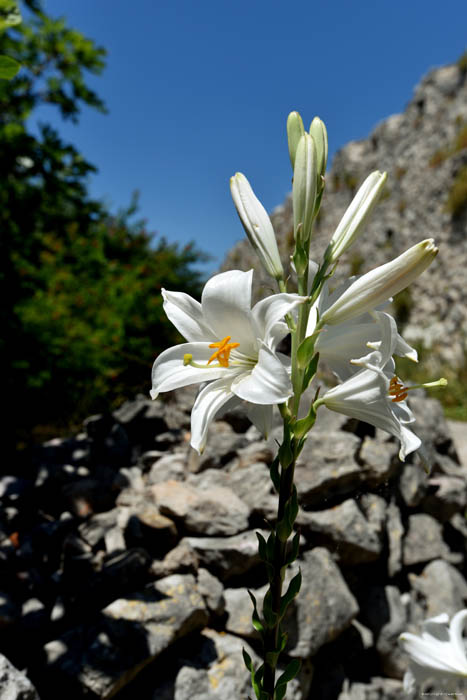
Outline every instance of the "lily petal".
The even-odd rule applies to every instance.
[[[200,455],[203,451],[206,444],[208,429],[210,424],[220,409],[228,402],[232,400],[231,383],[231,377],[227,377],[211,382],[201,390],[197,397],[192,410],[191,419],[191,445]]]
[[[463,635],[463,631],[467,617],[467,608],[456,613],[451,620],[449,631],[451,640],[451,645],[457,653],[459,661],[459,667],[462,668],[467,676],[467,656],[464,644]]]
[[[270,341],[274,339],[274,333],[271,338],[271,332],[275,324],[286,316],[292,309],[306,301],[306,297],[302,297],[295,294],[280,293],[268,297],[258,302],[252,309],[252,313],[257,329],[257,337],[262,338],[267,345],[274,347]]]
[[[257,363],[251,372],[243,373],[234,379],[232,383],[232,392],[244,400],[261,405],[283,403],[293,394],[293,390],[290,378],[286,368],[272,350],[263,344],[259,352]]]
[[[224,377],[227,373],[231,380],[239,371],[232,368],[216,367],[197,368],[190,365],[185,366],[183,361],[185,354],[191,354],[197,363],[206,365],[213,352],[208,343],[187,343],[167,349],[158,356],[153,364],[151,397],[155,399],[159,393],[194,384]]]
[[[178,292],[172,292],[162,289],[162,294],[164,301],[163,307],[166,314],[169,319],[185,339],[189,342],[199,342],[206,341],[210,338],[214,338],[214,332],[204,320],[201,304],[186,293]]]
[[[232,342],[240,343],[239,351],[246,356],[255,356],[257,351],[256,335],[254,331],[251,308],[251,294],[253,270],[246,272],[233,270],[212,277],[206,284],[203,291],[201,303],[205,322],[213,329],[216,341],[230,335]]]
[[[268,438],[272,428],[273,422],[273,405],[260,405],[247,403],[247,413],[248,417],[255,426],[264,437],[266,439]]]

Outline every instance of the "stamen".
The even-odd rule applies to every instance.
[[[229,367],[229,358],[231,350],[237,347],[239,347],[240,343],[229,343],[231,336],[227,336],[220,341],[209,344],[209,348],[217,348],[208,361],[208,366],[213,360],[217,359],[220,365],[224,367]]]
[[[440,378],[439,380],[431,382],[413,385],[409,387],[404,386],[400,379],[396,375],[390,380],[389,391],[389,395],[391,398],[392,402],[400,402],[407,399],[408,391],[419,388],[428,388],[443,387],[447,385],[447,380],[444,378]]]
[[[193,355],[187,352],[183,357],[183,366],[191,366],[200,369],[207,368],[210,363],[217,359],[219,364],[213,367],[219,366],[225,368],[229,367],[229,361],[230,353],[234,348],[239,347],[240,343],[229,343],[231,336],[227,336],[220,341],[214,342],[209,345],[210,348],[217,348],[208,361],[206,365],[201,365],[193,361]]]

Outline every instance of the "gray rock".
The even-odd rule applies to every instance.
[[[361,476],[361,469],[355,458],[360,446],[360,441],[358,437],[347,432],[339,431],[328,433],[325,437],[317,431],[307,440],[297,463],[296,472],[296,483],[300,502],[304,505],[321,506],[328,498],[349,493],[359,484]]]
[[[198,571],[199,563],[199,558],[194,549],[189,544],[186,539],[182,539],[177,546],[167,553],[163,560],[160,561],[156,560],[151,563],[151,573],[156,579],[176,573],[194,573]]]
[[[358,499],[357,503],[362,510],[370,526],[379,538],[381,538],[385,530],[387,504],[383,498],[373,493],[363,493]]]
[[[267,442],[263,440],[253,442],[238,450],[237,454],[238,462],[238,469],[243,469],[257,463],[261,463],[270,464],[275,457],[275,452]]]
[[[223,581],[238,575],[245,573],[260,562],[258,551],[258,542],[255,531],[250,531],[229,537],[188,537],[183,540],[195,551],[201,564],[206,568],[211,571]],[[259,530],[265,537],[269,536],[267,532]]]
[[[223,586],[219,580],[204,568],[200,568],[198,571],[197,585],[198,591],[202,596],[208,609],[218,616],[224,614],[225,604],[224,591]]]
[[[406,670],[407,664],[406,654],[402,651],[398,644],[398,636],[407,629],[407,624],[406,610],[401,600],[399,590],[393,586],[385,586],[384,591],[387,606],[389,619],[384,623],[380,629],[376,639],[376,648],[380,656],[384,672],[390,677],[401,678]]]
[[[378,558],[382,547],[381,540],[374,528],[370,525],[353,499],[348,499],[341,504],[330,509],[322,511],[302,514],[301,521],[304,532],[308,532],[312,541],[328,546],[336,555],[341,563],[351,565],[374,560]]]
[[[467,582],[459,571],[444,560],[435,560],[428,564],[420,575],[409,574],[410,583],[414,591],[422,598],[426,617],[432,617],[444,612],[451,616],[467,605]]]
[[[198,474],[192,474],[186,481],[199,489],[207,490],[220,486],[231,489],[249,508],[251,513],[263,514],[268,509],[269,498],[273,490],[268,466],[262,462],[255,462],[243,467],[239,459],[232,468],[227,471],[216,469],[208,469]]]
[[[402,682],[397,680],[385,678],[374,677],[368,684],[357,682],[353,682],[351,685],[347,683],[347,685],[339,695],[337,700],[401,700],[404,696],[408,700],[412,700],[412,698],[404,694]]]
[[[157,484],[152,487],[152,493],[156,503],[162,513],[182,521],[184,526],[189,532],[208,535],[233,535],[247,529],[250,510],[246,504],[237,497],[232,490],[222,487],[212,487],[208,491],[196,488],[186,483],[171,481]]]
[[[409,517],[409,524],[407,532],[403,542],[403,562],[405,566],[409,566],[420,563],[427,562],[441,557],[445,558],[449,557],[449,550],[447,546],[443,541],[441,525],[432,517],[423,513],[417,513]]]
[[[211,660],[207,668],[195,668],[187,665],[183,666],[176,677],[174,693],[174,700],[237,700],[251,694],[251,684],[250,675],[244,664],[242,654],[242,647],[246,650],[256,665],[260,664],[258,657],[248,644],[242,640],[227,634],[221,635],[213,630],[205,629],[201,636],[203,640],[201,644],[207,647],[214,648],[215,658]]]
[[[302,573],[302,586],[296,604],[295,629],[290,629],[289,635],[290,655],[296,657],[308,657],[315,654],[323,645],[336,639],[350,624],[353,618],[358,614],[359,608],[357,602],[347,586],[337,566],[333,561],[328,551],[323,548],[316,548],[304,553],[303,561],[299,562]],[[291,618],[290,622],[291,628],[293,623]]]
[[[386,529],[388,540],[389,551],[388,564],[388,574],[391,579],[402,570],[402,538],[404,531],[401,519],[401,515],[399,509],[393,499],[387,508],[387,518]]]
[[[187,465],[187,454],[183,452],[176,452],[171,454],[166,454],[152,464],[147,479],[147,484],[151,485],[161,483],[170,480],[184,481]]]
[[[144,501],[140,508],[133,512],[132,510],[125,529],[125,539],[129,546],[137,546],[145,548],[152,556],[159,557],[163,556],[175,546],[177,542],[178,534],[176,526],[172,520],[161,513],[155,505]]]
[[[422,465],[413,463],[403,465],[399,481],[399,490],[404,501],[408,507],[415,507],[421,503],[428,489],[428,475]]]
[[[79,681],[83,693],[90,692],[100,697],[110,697],[127,684],[149,663],[176,640],[205,625],[208,618],[203,600],[197,590],[194,577],[190,575],[175,575],[162,579],[129,597],[115,600],[103,610],[101,616],[90,626],[76,628],[66,633],[59,639],[45,644],[44,651],[48,665],[47,672],[58,671],[56,691],[64,693],[66,688]]]
[[[465,479],[458,476],[437,475],[429,478],[429,487],[438,487],[434,493],[428,493],[422,503],[423,511],[433,515],[439,522],[444,522],[450,519],[455,513],[464,511],[467,504],[467,484]]]
[[[401,464],[398,455],[399,448],[395,443],[383,442],[377,439],[366,436],[363,441],[359,454],[359,459],[362,469],[362,478],[369,487],[373,488],[391,479],[400,469]]]
[[[119,511],[118,507],[106,512],[96,514],[84,522],[79,525],[78,530],[82,539],[91,547],[95,547],[105,537],[106,533],[117,525]]]
[[[40,700],[39,695],[30,681],[25,674],[20,671],[4,656],[0,653],[0,697],[4,700]]]
[[[223,421],[215,421],[211,427],[206,448],[202,455],[198,455],[196,451],[192,450],[189,457],[189,463],[188,467],[191,472],[198,472],[210,468],[218,468],[228,463],[231,459],[235,457],[238,450],[248,444],[248,440],[244,435],[235,433],[229,424]]]

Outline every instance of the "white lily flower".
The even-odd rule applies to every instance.
[[[405,288],[429,266],[438,252],[433,239],[426,239],[410,248],[395,259],[357,278],[336,300],[324,313],[320,320],[320,325],[329,324],[335,324],[347,321],[375,308]]]
[[[191,419],[192,433],[191,444],[199,453],[204,449],[209,425],[219,410],[229,401],[240,402],[244,400],[255,405],[250,412],[250,417],[258,428],[266,431],[272,420],[272,405],[283,403],[293,394],[286,358],[277,354],[274,349],[289,331],[287,325],[281,320],[288,312],[306,299],[293,294],[277,294],[260,301],[251,309],[252,270],[245,272],[234,270],[214,276],[205,285],[200,303],[185,293],[163,291],[164,309],[168,317],[188,342],[168,349],[159,355],[153,365],[151,398],[156,398],[159,393],[196,383],[209,382],[200,392],[193,407]]]
[[[397,328],[394,320],[389,314],[377,313],[380,328],[381,340],[367,345],[373,350],[365,356],[351,361],[352,365],[364,367],[350,376],[341,384],[331,389],[316,402],[316,407],[322,403],[329,409],[358,419],[380,428],[397,437],[401,444],[399,456],[403,462],[406,456],[420,447],[422,441],[406,426],[416,420],[404,400],[407,395],[407,390],[394,375],[394,362],[392,357],[397,346]]]
[[[236,173],[230,181],[231,194],[239,216],[247,236],[249,240],[259,257],[266,271],[275,279],[283,279],[284,274],[274,230],[270,219],[265,209],[255,195],[246,177],[241,173]]]
[[[381,341],[381,325],[378,321],[378,314],[372,311],[354,318],[349,321],[334,325],[327,325],[322,328],[315,344],[315,350],[320,353],[320,358],[326,362],[329,367],[341,381],[348,379],[355,371],[355,366],[350,363],[351,359],[361,356],[365,353],[369,340],[373,344]],[[312,335],[316,329],[317,319],[322,317],[327,309],[349,288],[356,278],[354,277],[346,281],[330,294],[328,279],[324,284],[318,300],[311,309],[307,328],[307,336]],[[397,331],[394,354],[418,362],[417,350],[408,345]],[[388,304],[383,304],[378,307],[378,310],[383,308]]]
[[[385,185],[387,177],[387,173],[382,173],[375,171],[369,175],[361,186],[344,214],[331,239],[325,254],[325,259],[331,264],[335,262],[353,243],[362,232],[374,208],[380,197]]]
[[[413,691],[417,685],[429,679],[444,679],[467,678],[467,655],[462,633],[467,617],[467,608],[456,613],[449,624],[449,616],[445,613],[429,619],[424,622],[421,636],[405,632],[398,637],[405,652],[410,656],[409,668],[404,677],[404,690],[408,693]]]

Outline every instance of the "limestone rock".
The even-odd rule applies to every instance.
[[[337,431],[327,434],[325,441],[319,438],[319,434],[315,434],[306,442],[297,464],[296,471],[296,483],[300,502],[304,505],[313,506],[317,505],[322,506],[326,499],[335,496],[350,493],[360,481],[361,471],[355,458],[361,442],[355,435],[341,431]]]
[[[387,519],[386,528],[389,548],[388,567],[388,575],[391,578],[400,572],[402,567],[402,537],[404,532],[399,509],[393,499],[387,508]]]
[[[31,682],[24,673],[20,671],[4,656],[0,653],[0,697],[4,700],[40,700],[39,696]]]
[[[223,581],[246,572],[260,562],[258,551],[258,542],[255,531],[250,531],[229,537],[188,537],[183,540],[194,550],[203,566],[211,571]],[[260,531],[266,538],[269,533]]]
[[[441,526],[435,519],[428,515],[423,513],[417,513],[409,517],[409,523],[408,530],[403,543],[403,559],[404,565],[409,566],[420,563],[427,562],[440,557],[445,557],[449,555],[449,550],[443,540]]]
[[[326,549],[318,547],[310,551],[305,552],[300,565],[302,572],[302,584],[299,596],[296,600],[295,630],[291,628],[289,633],[290,655],[297,657],[308,657],[314,654],[325,644],[335,639],[344,630],[349,626],[352,620],[358,613],[359,608],[356,600],[348,588],[337,566]]]
[[[467,582],[458,570],[445,561],[438,559],[429,563],[418,577],[411,573],[410,580],[413,590],[424,599],[425,614],[427,618],[436,616],[444,612],[451,616],[461,609],[467,606]]]
[[[154,485],[151,491],[160,511],[164,514],[182,521],[184,526],[188,532],[206,535],[234,535],[248,528],[249,509],[246,504],[238,498],[232,490],[222,487],[212,487],[208,491],[196,488],[191,485],[173,480]]]
[[[117,599],[103,610],[101,615],[92,625],[79,627],[66,633],[61,638],[45,644],[44,651],[47,659],[49,678],[51,670],[60,671],[60,680],[63,685],[55,688],[55,692],[66,693],[67,688],[76,687],[78,681],[84,693],[91,692],[100,697],[109,697],[127,684],[151,661],[178,639],[205,625],[208,618],[203,600],[197,590],[194,577],[190,575],[172,575],[126,598]]]
[[[382,547],[381,540],[366,519],[353,499],[348,499],[339,505],[327,510],[310,513],[304,513],[302,517],[303,529],[309,532],[311,540],[322,544],[326,543],[331,550],[336,552],[340,562],[347,565],[371,561],[378,558]]]

